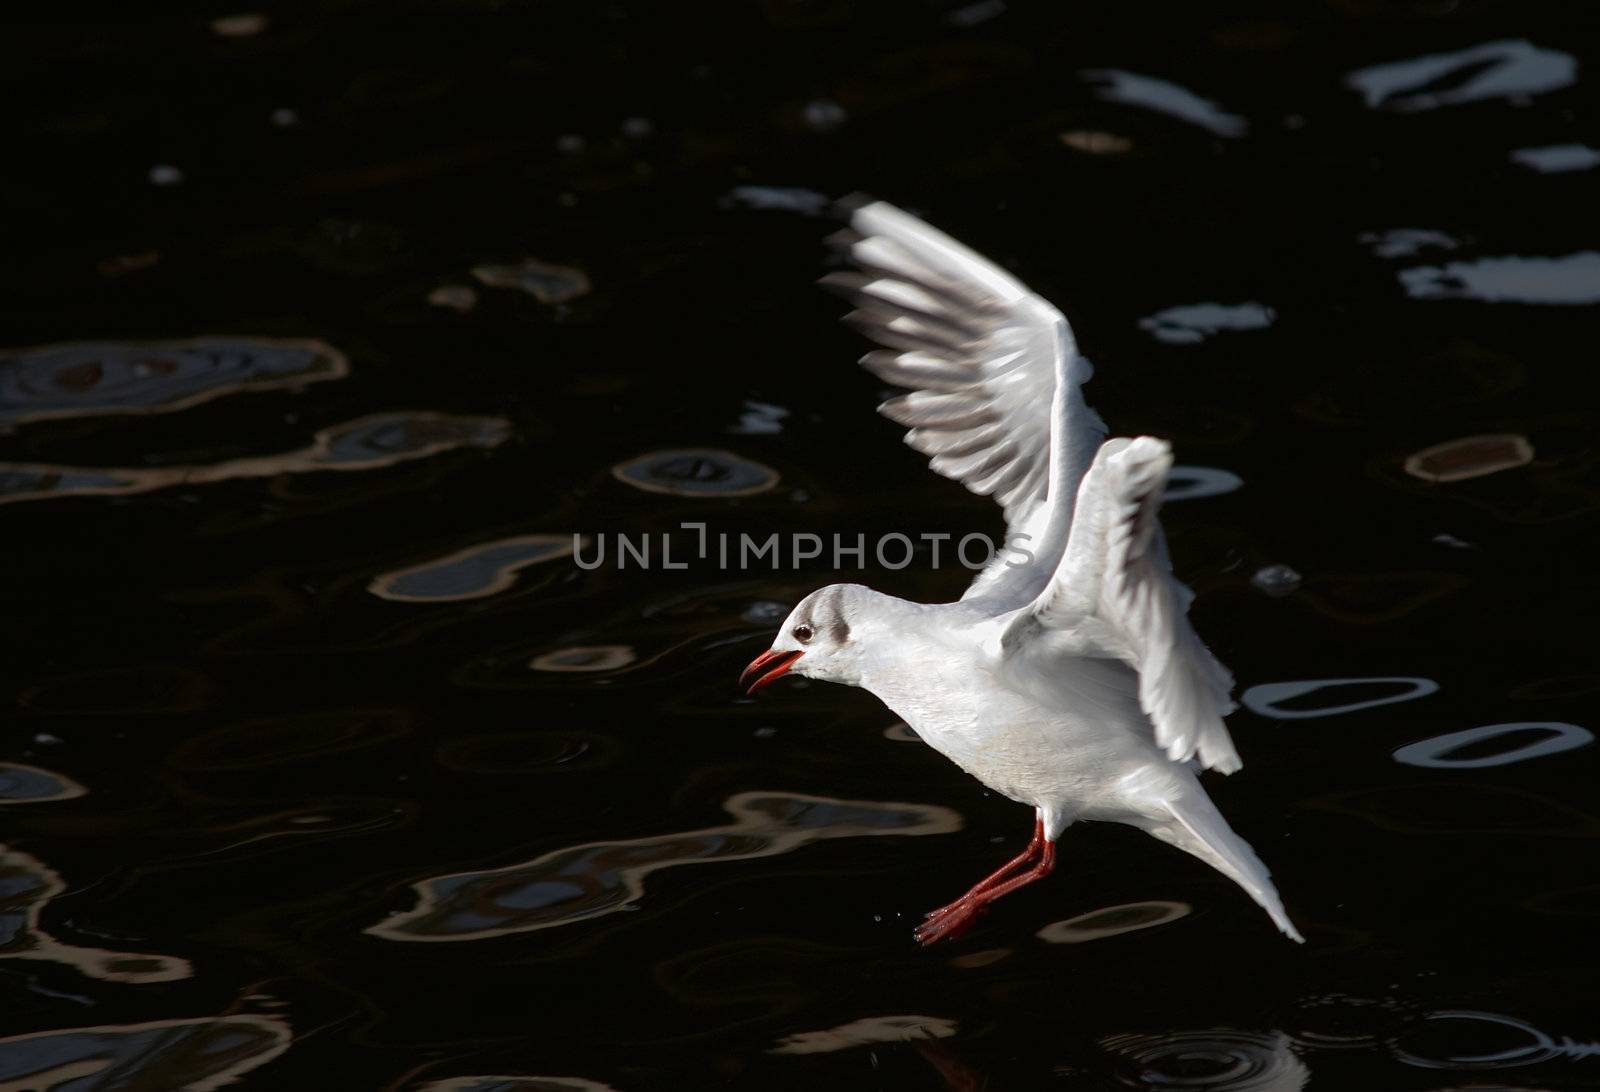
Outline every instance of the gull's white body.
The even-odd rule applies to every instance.
[[[1232,772],[1241,765],[1221,718],[1233,709],[1231,677],[1198,639],[1185,616],[1192,594],[1172,576],[1156,515],[1172,456],[1166,443],[1150,438],[1106,440],[1104,426],[1080,395],[1090,371],[1061,313],[996,266],[913,217],[878,201],[855,209],[841,245],[864,272],[824,278],[859,304],[850,321],[895,351],[867,354],[866,367],[913,392],[883,404],[882,413],[911,428],[906,442],[932,456],[933,469],[1003,503],[1010,537],[1027,552],[1002,551],[958,603],[918,605],[851,584],[822,588],[795,608],[769,654],[797,674],[864,687],[906,721],[922,739],[995,791],[1035,808],[1050,845],[1076,819],[1129,823],[1200,858],[1241,885],[1287,936],[1300,941],[1259,858],[1228,826],[1198,781],[1197,766]]]

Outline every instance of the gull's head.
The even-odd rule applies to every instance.
[[[802,600],[787,617],[770,649],[751,663],[739,680],[752,694],[789,672],[816,680],[859,685],[862,654],[859,640],[863,611],[871,600],[882,597],[861,585],[837,584],[822,588]]]

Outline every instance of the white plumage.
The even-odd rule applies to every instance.
[[[905,442],[931,457],[931,468],[1002,504],[1014,550],[1001,550],[957,603],[918,605],[851,584],[824,587],[795,607],[774,644],[747,670],[752,692],[787,672],[860,686],[877,695],[934,747],[991,788],[1036,809],[1035,835],[1027,850],[955,901],[929,915],[917,935],[925,944],[960,934],[997,898],[1050,872],[1058,835],[1076,819],[1129,823],[1198,857],[1239,883],[1290,938],[1300,941],[1259,858],[1227,825],[1196,777],[1196,766],[1231,773],[1242,765],[1222,718],[1233,709],[1231,676],[1200,641],[1186,614],[1193,594],[1173,577],[1157,517],[1172,459],[1168,444],[1152,437],[1105,440],[1105,427],[1080,392],[1091,372],[1062,313],[994,264],[893,205],[873,201],[857,207],[835,242],[862,272],[830,274],[823,282],[856,303],[846,320],[888,348],[866,354],[862,364],[886,381],[910,390],[880,406],[881,413],[909,429]]]

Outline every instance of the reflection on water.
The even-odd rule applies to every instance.
[[[955,1036],[958,1026],[956,1020],[916,1015],[889,1015],[863,1018],[839,1026],[815,1031],[794,1033],[783,1038],[769,1052],[776,1054],[798,1055],[833,1052],[864,1045],[944,1038]]]
[[[519,570],[538,563],[572,555],[575,548],[574,535],[539,534],[514,537],[470,546],[435,560],[381,574],[369,584],[368,590],[377,597],[402,602],[429,602],[460,601],[487,597],[511,587]]]
[[[1188,500],[1220,495],[1235,491],[1242,487],[1244,481],[1238,475],[1223,469],[1204,467],[1174,465],[1169,472],[1169,484],[1164,496],[1164,501]]]
[[[1424,480],[1439,482],[1466,480],[1525,465],[1534,459],[1534,450],[1526,437],[1518,434],[1492,434],[1465,437],[1429,447],[1410,456],[1405,460],[1404,468],[1407,473]]]
[[[293,1036],[287,1022],[276,1016],[232,1015],[190,1020],[166,1020],[128,1025],[104,1025],[35,1033],[0,1039],[0,1088],[10,1092],[55,1091],[88,1092],[99,1089],[207,1091],[233,1084],[237,1078],[286,1052]]]
[[[1301,574],[1289,566],[1281,563],[1262,567],[1251,576],[1252,586],[1275,598],[1281,597],[1291,594],[1304,583]]]
[[[0,426],[47,419],[114,414],[161,413],[184,409],[231,393],[279,389],[347,376],[349,363],[343,354],[321,341],[212,337],[170,342],[69,343],[0,352]]]
[[[46,903],[67,889],[64,880],[53,870],[29,854],[0,845],[0,959],[42,960],[66,964],[95,979],[134,984],[169,982],[187,978],[193,973],[190,964],[182,958],[72,946],[57,940],[41,928],[39,920]]]
[[[645,491],[680,496],[746,496],[762,493],[774,487],[779,481],[779,474],[772,468],[729,452],[713,449],[677,449],[650,453],[616,465],[611,472],[618,480]]]
[[[1510,154],[1511,161],[1543,173],[1561,173],[1588,170],[1600,165],[1600,151],[1583,144],[1571,143],[1513,150]]]
[[[536,656],[529,663],[529,668],[535,671],[559,673],[586,673],[615,671],[635,663],[638,657],[636,651],[629,645],[598,645],[563,648]]]
[[[1170,344],[1195,344],[1223,331],[1242,331],[1268,328],[1275,320],[1276,314],[1270,307],[1255,301],[1232,305],[1209,303],[1174,306],[1140,320],[1139,326],[1160,341]]]
[[[1425,229],[1391,229],[1380,232],[1368,232],[1359,236],[1359,241],[1370,246],[1375,255],[1382,258],[1393,258],[1413,256],[1425,249],[1455,250],[1461,244],[1444,232]]]
[[[1075,129],[1059,133],[1059,139],[1064,145],[1086,154],[1101,156],[1108,156],[1125,154],[1133,149],[1134,143],[1131,139],[1117,134],[1098,130]]]
[[[433,1081],[409,1087],[415,1092],[616,1092],[613,1086],[585,1078],[564,1076],[530,1076],[484,1075],[457,1077]]]
[[[213,19],[210,24],[212,31],[220,37],[230,38],[249,37],[261,33],[270,25],[269,17],[258,13],[243,13]]]
[[[1151,900],[1103,908],[1046,925],[1035,934],[1046,943],[1077,944],[1168,924],[1188,916],[1193,910],[1189,904],[1177,901]]]
[[[735,187],[724,196],[721,202],[723,207],[790,212],[810,216],[822,216],[833,203],[831,198],[817,191],[796,187],[743,185]]]
[[[1167,80],[1115,69],[1092,69],[1080,73],[1085,80],[1099,85],[1096,89],[1097,97],[1109,101],[1146,108],[1190,123],[1221,137],[1238,138],[1248,133],[1249,125],[1244,118],[1227,112],[1215,102],[1201,97],[1188,89]]]
[[[1498,1013],[1464,1010],[1447,1010],[1427,1013],[1391,1046],[1395,1058],[1403,1063],[1424,1068],[1477,1070],[1522,1067],[1562,1058],[1570,1060],[1600,1058],[1600,1042],[1584,1042],[1565,1035],[1557,1039],[1525,1021]]]
[[[465,941],[561,926],[620,911],[642,897],[645,878],[652,872],[676,865],[750,859],[786,853],[816,841],[836,838],[947,833],[961,828],[960,816],[950,809],[928,805],[844,800],[781,792],[743,792],[724,803],[735,822],[701,830],[622,841],[589,843],[548,853],[532,861],[492,870],[441,875],[413,884],[419,905],[367,928],[369,934],[397,941]]]
[[[0,763],[0,805],[50,802],[82,797],[87,791],[80,785],[63,775],[33,766],[13,763]]]
[[[1368,107],[1404,112],[1414,112],[1484,99],[1534,95],[1557,90],[1575,83],[1578,65],[1571,54],[1536,46],[1525,40],[1501,40],[1450,53],[1431,54],[1407,60],[1381,64],[1354,71],[1347,76],[1346,84],[1362,94]]]
[[[590,293],[591,285],[587,274],[579,268],[551,264],[531,257],[516,263],[480,265],[471,270],[473,276],[486,287],[514,289],[526,292],[543,304],[558,304],[569,302]]]
[[[1404,764],[1428,768],[1471,769],[1508,765],[1585,746],[1594,740],[1593,732],[1576,725],[1559,722],[1512,722],[1486,725],[1434,737],[1403,746],[1393,752],[1395,760]],[[1503,744],[1521,740],[1519,744],[1497,752],[1484,754],[1482,744],[1499,739]]]
[[[1399,278],[1408,295],[1417,299],[1472,299],[1484,301],[1558,305],[1584,305],[1600,302],[1600,252],[1586,251],[1555,257],[1496,256],[1448,263],[1442,266],[1422,266],[1400,271]]]
[[[743,402],[743,410],[737,423],[729,428],[730,433],[738,435],[775,435],[783,432],[783,422],[789,415],[789,411],[784,407],[771,403],[749,400]]]
[[[310,446],[278,455],[233,459],[211,464],[183,465],[151,469],[87,468],[42,464],[0,463],[0,504],[73,495],[134,494],[170,487],[328,470],[363,471],[428,457],[466,446],[489,448],[506,441],[511,425],[504,418],[456,416],[426,412],[380,413],[317,431]]]
[[[1126,1034],[1103,1038],[1099,1045],[1114,1056],[1117,1075],[1123,1084],[1137,1088],[1180,1088],[1205,1089],[1214,1092],[1299,1092],[1310,1079],[1310,1070],[1294,1053],[1288,1037],[1280,1032],[1267,1033],[1219,1028],[1200,1031],[1177,1031],[1160,1035]]]
[[[429,292],[426,298],[430,305],[453,311],[458,314],[467,314],[474,310],[478,303],[478,292],[470,286],[455,284],[441,285]]]
[[[1439,691],[1439,685],[1432,680],[1416,677],[1357,677],[1314,680],[1301,680],[1261,684],[1248,688],[1240,697],[1242,704],[1259,715],[1279,719],[1301,719],[1332,716],[1426,696]],[[1374,689],[1404,687],[1398,691],[1331,704],[1306,704],[1306,698],[1329,691],[1336,693],[1342,688],[1349,697],[1351,689],[1369,695]]]

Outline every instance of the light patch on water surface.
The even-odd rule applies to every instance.
[[[742,208],[754,210],[779,211],[809,216],[821,216],[827,212],[833,202],[828,196],[813,190],[797,187],[743,185],[732,188],[722,199],[721,204],[723,208]]]
[[[1230,493],[1242,487],[1244,481],[1237,475],[1224,469],[1180,465],[1171,467],[1163,500],[1168,502],[1196,499]]]
[[[1184,918],[1193,911],[1190,905],[1180,901],[1152,900],[1107,907],[1046,925],[1035,934],[1046,943],[1073,944],[1097,940],[1167,924]]]
[[[87,342],[46,345],[0,352],[0,424],[18,424],[39,420],[119,414],[165,413],[181,410],[233,393],[275,390],[345,377],[350,370],[346,356],[324,342],[313,340],[208,337],[168,342]]]
[[[1589,729],[1563,722],[1509,722],[1481,726],[1434,737],[1409,744],[1394,751],[1393,756],[1400,763],[1419,767],[1445,769],[1475,769],[1508,765],[1587,746],[1595,737]],[[1541,738],[1527,740],[1512,748],[1496,754],[1451,758],[1451,753],[1471,745],[1506,736],[1524,736],[1532,731],[1542,733]]]
[[[278,1016],[231,1015],[199,1019],[173,1019],[126,1025],[100,1025],[32,1033],[0,1039],[0,1089],[22,1092],[49,1089],[70,1092],[93,1089],[182,1089],[186,1092],[208,1092],[234,1084],[237,1078],[285,1053],[293,1039],[289,1023]]]
[[[1499,256],[1402,270],[1398,277],[1408,295],[1417,299],[1473,299],[1485,301],[1559,305],[1582,305],[1600,302],[1600,252],[1586,251],[1558,257]]]
[[[241,13],[216,18],[211,21],[211,30],[220,37],[229,38],[238,38],[254,36],[266,30],[270,24],[268,17],[260,13]]]
[[[1526,437],[1516,434],[1490,434],[1460,438],[1426,448],[1408,457],[1403,465],[1406,473],[1426,481],[1441,482],[1467,480],[1526,465],[1534,459],[1534,450]]]
[[[1174,306],[1140,320],[1139,326],[1158,340],[1170,344],[1195,344],[1224,331],[1243,331],[1268,328],[1277,317],[1271,308],[1254,301],[1233,305],[1208,303]]]
[[[1065,131],[1057,135],[1062,144],[1075,150],[1086,154],[1106,156],[1125,154],[1133,149],[1133,140],[1110,132],[1082,129]]]
[[[448,284],[432,289],[426,298],[430,305],[454,311],[458,314],[466,314],[475,309],[478,303],[478,292],[469,285]]]
[[[1240,701],[1254,713],[1276,719],[1305,719],[1332,716],[1428,696],[1439,690],[1439,684],[1429,679],[1417,677],[1352,677],[1267,683],[1251,687],[1241,695]],[[1334,705],[1308,708],[1284,708],[1283,703],[1325,690],[1356,686],[1369,687],[1391,685],[1407,687],[1401,692]]]
[[[0,960],[41,960],[69,965],[92,979],[133,984],[144,984],[177,981],[192,976],[191,964],[180,957],[83,947],[60,942],[41,928],[40,917],[47,902],[67,890],[64,880],[54,870],[29,854],[0,845]]]
[[[1576,82],[1578,63],[1571,54],[1538,47],[1525,40],[1499,40],[1463,50],[1374,65],[1349,73],[1345,84],[1362,94],[1367,107],[1402,112],[1413,112],[1487,99],[1529,96],[1562,89]],[[1464,77],[1451,84],[1450,77]]]
[[[1583,144],[1572,143],[1514,150],[1510,154],[1511,161],[1542,173],[1561,173],[1588,170],[1600,165],[1600,151]]]
[[[1455,250],[1459,247],[1458,241],[1446,233],[1437,230],[1400,228],[1376,232],[1365,232],[1358,237],[1359,241],[1369,246],[1375,255],[1382,258],[1396,258],[1413,256],[1425,249]]]
[[[510,422],[498,417],[469,417],[432,413],[386,413],[360,418],[317,432],[310,446],[278,455],[233,459],[211,464],[183,465],[149,469],[119,468],[85,468],[46,464],[0,463],[0,504],[76,495],[117,495],[136,494],[178,485],[193,485],[321,471],[366,471],[424,458],[466,446],[485,448],[497,446],[510,436]]]
[[[801,1055],[833,1052],[865,1045],[945,1038],[954,1036],[959,1028],[957,1022],[951,1019],[908,1014],[867,1017],[834,1027],[815,1031],[794,1033],[783,1038],[769,1052],[774,1054]]]
[[[530,661],[529,668],[536,671],[564,673],[585,673],[614,671],[634,663],[638,655],[630,645],[601,645],[564,648],[536,656]]]
[[[1092,69],[1081,72],[1082,79],[1101,85],[1096,88],[1096,96],[1103,100],[1140,107],[1174,117],[1226,138],[1240,138],[1248,132],[1249,124],[1243,117],[1227,112],[1216,103],[1170,81],[1117,69]]]
[[[1273,597],[1281,597],[1290,594],[1301,586],[1304,578],[1290,566],[1282,564],[1273,564],[1260,569],[1251,577],[1251,585]]]
[[[592,290],[590,280],[586,272],[578,268],[553,264],[530,257],[515,263],[478,265],[471,270],[472,275],[486,287],[521,290],[544,304],[562,304],[586,295]]]
[[[573,555],[575,548],[574,535],[537,534],[503,539],[467,547],[435,560],[379,575],[367,587],[372,594],[392,601],[417,603],[471,600],[491,596],[513,586],[518,571],[532,565]]]
[[[64,775],[33,766],[14,763],[0,763],[0,805],[40,803],[77,798],[87,794],[85,788]]]
[[[644,491],[680,496],[746,496],[766,492],[779,482],[779,474],[770,467],[723,450],[698,448],[665,450],[640,456],[615,466],[611,472],[617,480]]]
[[[728,430],[732,433],[742,435],[772,435],[781,433],[783,420],[789,416],[789,411],[784,407],[774,404],[755,401],[745,401],[743,405],[743,411],[737,423]]]
[[[784,792],[742,792],[724,802],[735,821],[723,826],[623,841],[595,842],[557,850],[527,862],[491,870],[446,874],[413,883],[418,905],[367,928],[365,933],[394,941],[421,942],[468,941],[562,926],[622,911],[643,897],[645,877],[665,867],[768,857],[793,851],[813,842],[845,837],[914,836],[953,832],[961,827],[960,815],[948,808],[907,803],[844,800]]]

